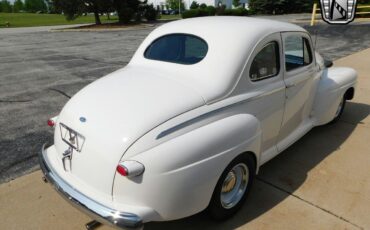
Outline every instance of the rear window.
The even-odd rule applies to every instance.
[[[146,50],[143,56],[148,59],[189,65],[197,63],[204,59],[208,51],[208,46],[206,42],[202,39],[193,35],[183,34],[172,34],[163,36],[155,40]]]

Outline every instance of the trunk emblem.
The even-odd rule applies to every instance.
[[[63,152],[62,161],[64,170],[66,171],[70,171],[72,167],[72,158],[74,150],[78,151],[76,152],[81,152],[85,139],[84,136],[83,136],[76,131],[70,128],[62,123],[60,123],[60,127],[61,137],[63,141],[67,144],[68,144],[68,149]]]
[[[61,136],[62,140],[72,148],[78,152],[81,152],[83,145],[85,141],[85,137],[80,134],[76,131],[70,128],[62,123],[60,123],[60,128]]]
[[[84,123],[85,121],[86,123],[86,118],[84,117],[80,117],[79,120]]]

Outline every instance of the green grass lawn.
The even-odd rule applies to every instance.
[[[179,14],[175,15],[161,15],[160,20],[170,20],[181,19],[181,15],[177,15]]]
[[[10,22],[10,27],[25,27],[38,26],[61,25],[77,24],[88,23],[94,23],[95,21],[93,15],[81,16],[76,19],[72,21],[67,21],[64,15],[52,14],[45,14],[23,13],[0,13],[0,28],[4,28],[6,22]],[[100,16],[102,23],[113,22],[117,22],[117,17],[111,16],[111,20],[107,20],[107,16]]]

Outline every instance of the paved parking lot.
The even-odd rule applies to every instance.
[[[43,142],[52,141],[52,135],[46,124],[47,119],[58,114],[68,99],[64,94],[71,96],[87,84],[109,73],[126,65],[141,42],[154,27],[143,29],[107,32],[52,32],[38,28],[34,32],[30,29],[13,29],[8,33],[0,31],[0,131],[0,184],[37,169],[37,161],[36,154]],[[307,27],[316,41],[317,50],[330,59],[340,58],[370,46],[370,24],[357,24],[348,26],[334,26],[322,25],[315,27]]]
[[[368,77],[370,70],[368,63],[370,56],[370,48],[363,51],[336,61],[335,65],[348,66],[355,68],[359,74],[359,85],[354,101],[348,103],[342,118],[337,124],[320,127],[314,129],[283,153],[263,166],[247,201],[240,212],[230,220],[223,222],[215,222],[211,220],[203,213],[181,220],[163,223],[152,223],[147,225],[145,229],[154,230],[172,229],[185,230],[189,229],[202,230],[261,229],[265,230],[328,229],[339,230],[358,229],[370,229],[370,177],[370,148],[368,142],[370,138],[370,81]],[[41,181],[41,173],[38,171],[0,186],[0,203],[1,229],[81,229],[90,219],[65,202],[52,188]],[[98,229],[111,229],[104,226]]]
[[[347,56],[370,46],[370,24],[352,24],[354,25],[337,27],[322,25],[308,29],[316,38],[317,47],[327,58],[339,59],[335,64],[355,67],[360,73],[360,86],[354,102],[348,103],[343,119],[336,125],[315,128],[300,141],[262,168],[248,202],[240,213],[230,221],[219,223],[211,222],[202,214],[179,221],[148,225],[149,229],[243,229],[370,229],[370,178],[370,166],[369,146],[366,142],[370,139],[370,96],[369,66],[370,50],[366,50],[351,56]],[[68,99],[65,95],[71,96],[88,83],[127,64],[137,47],[143,39],[153,28],[110,32],[53,32],[43,31],[1,34],[0,41],[0,184],[38,169],[36,154],[43,142],[52,141],[52,134],[46,125],[46,120],[59,112]],[[68,206],[49,187],[42,184],[39,179],[39,171],[0,186],[0,216],[5,217],[2,226],[6,229],[79,229],[89,219]],[[23,220],[16,219],[17,216],[24,216]]]

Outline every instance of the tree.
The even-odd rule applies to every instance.
[[[193,1],[190,6],[190,9],[198,9],[200,5],[198,5],[200,4],[195,1]]]
[[[113,6],[113,0],[106,0],[102,1],[99,1],[99,11],[102,13],[106,13],[109,21],[109,18],[110,20],[109,15],[110,13],[115,11],[114,7]]]
[[[182,0],[166,0],[166,4],[168,5],[170,9],[174,10],[178,10],[179,8],[179,4],[181,1],[181,11],[183,11],[185,9],[184,4]]]
[[[145,9],[146,4],[147,6],[147,1],[142,2],[138,0],[113,0],[113,4],[118,14],[120,24],[121,23],[128,23],[135,17],[137,21],[141,18],[144,13]]]
[[[62,10],[58,9],[55,5],[55,0],[45,0],[47,7],[48,13],[55,14],[62,14]]]
[[[310,12],[312,9],[312,5],[313,1],[311,0],[250,0],[249,4],[249,8],[253,11],[257,13],[268,14],[274,14],[293,13]]]
[[[45,0],[25,0],[25,2],[24,6],[26,11],[34,13],[37,12],[47,12],[47,7],[45,2],[43,1]]]
[[[13,12],[18,13],[18,12],[23,10],[24,9],[24,5],[22,0],[15,0],[13,7]]]
[[[76,19],[78,17],[84,13],[86,13],[87,8],[83,1],[79,0],[54,0],[54,6],[57,12],[58,11],[64,12],[63,13],[68,21]]]
[[[0,3],[0,12],[11,13],[12,11],[12,7],[9,1],[6,0],[2,0]]]
[[[235,7],[239,7],[241,4],[239,0],[233,0],[233,6]]]
[[[56,11],[62,11],[66,17],[67,20],[73,20],[78,17],[85,13],[93,12],[94,14],[95,20],[95,24],[99,25],[100,24],[101,24],[100,16],[99,14],[104,12],[105,8],[110,2],[112,5],[112,1],[108,0],[55,0],[53,1],[55,8]]]

